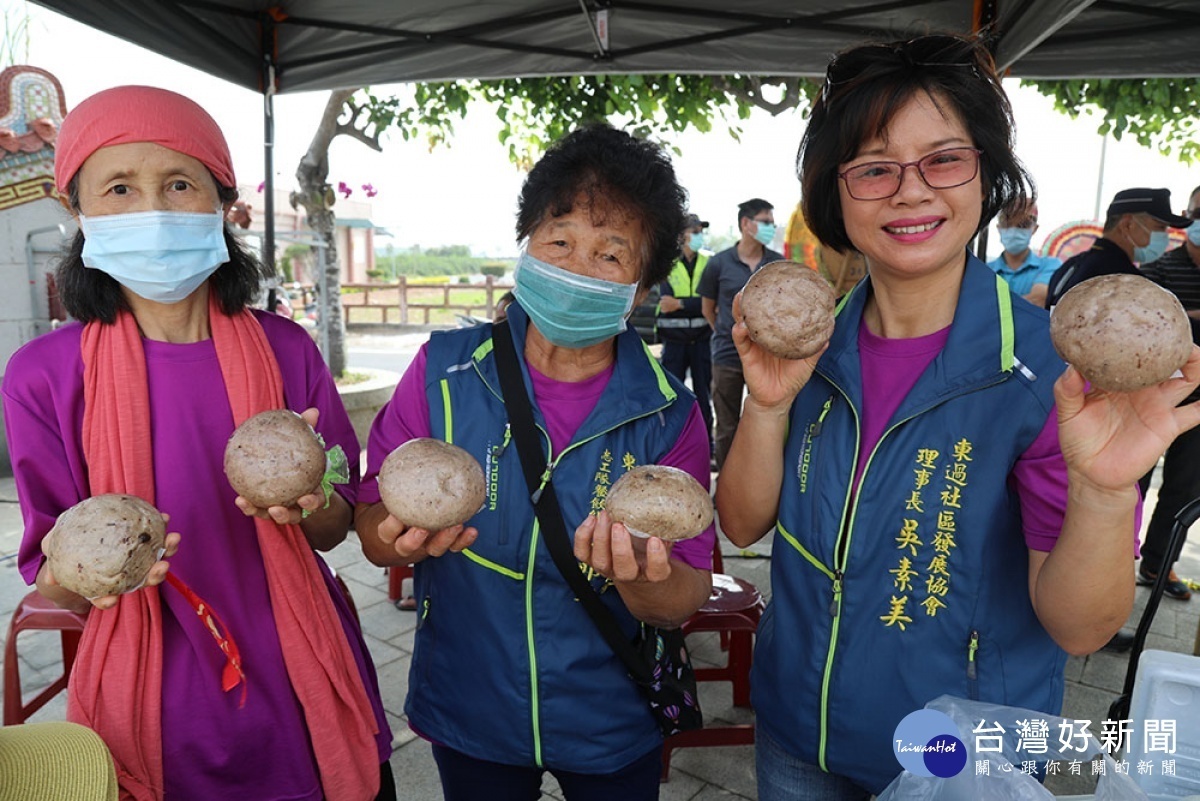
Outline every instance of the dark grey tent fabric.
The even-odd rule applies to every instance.
[[[608,0],[154,0],[34,0],[47,8],[239,85],[261,91],[273,67],[275,92],[288,92],[414,81],[601,73],[729,73],[820,76],[833,53],[863,39],[909,37],[932,30],[972,31],[979,20],[990,20],[998,37],[997,60],[1018,77],[1190,76],[1200,74],[1200,0],[767,0],[662,0],[658,3]]]

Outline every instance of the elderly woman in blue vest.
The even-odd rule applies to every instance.
[[[1100,648],[1129,616],[1132,603],[1138,479],[1177,434],[1200,421],[1200,406],[1175,407],[1200,381],[1200,349],[1177,378],[1127,396],[1088,390],[1082,377],[1059,360],[1048,337],[1048,314],[1018,299],[966,246],[1000,209],[1031,194],[1029,178],[1012,153],[1012,113],[986,49],[973,40],[927,35],[904,43],[865,45],[840,54],[831,64],[801,145],[799,161],[805,217],[824,246],[864,253],[870,270],[842,304],[826,351],[803,361],[777,360],[753,343],[741,322],[734,331],[750,394],[715,496],[724,532],[743,547],[775,529],[771,601],[760,626],[751,684],[758,725],[757,766],[760,799],[867,799],[901,771],[891,743],[899,721],[943,693],[1056,713],[1061,708],[1065,657]]]
[[[665,464],[685,470],[708,486],[708,438],[694,397],[650,356],[625,318],[650,287],[666,277],[677,254],[685,199],[668,158],[658,147],[604,125],[577,130],[554,145],[530,172],[520,195],[516,234],[523,243],[506,329],[488,326],[433,333],[372,427],[365,485],[355,521],[367,558],[379,565],[414,564],[419,621],[405,712],[413,729],[432,742],[446,799],[537,800],[544,770],[554,774],[570,801],[657,798],[661,739],[646,702],[551,560],[527,488],[498,377],[493,335],[512,337],[556,489],[579,566],[632,639],[639,621],[669,627],[680,625],[709,597],[714,531],[670,547],[654,536],[636,548],[629,532],[602,511],[608,487],[634,465]],[[484,507],[463,526],[432,532],[408,526],[378,503],[377,471],[386,455],[405,441],[422,435],[448,440],[470,451],[484,468],[489,490]]]

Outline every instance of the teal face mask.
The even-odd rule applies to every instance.
[[[1186,230],[1187,239],[1194,246],[1200,247],[1200,220],[1192,222],[1190,226]]]
[[[688,242],[688,246],[693,252],[697,252],[701,250],[705,244],[704,239],[704,235],[700,233],[694,233],[689,235]]]
[[[765,247],[771,245],[776,233],[776,227],[774,223],[756,222],[757,229],[754,238],[761,243]]]
[[[1169,246],[1169,234],[1164,231],[1151,231],[1139,221],[1134,221],[1150,235],[1148,244],[1144,246],[1134,245],[1133,260],[1139,264],[1144,264],[1155,261],[1165,253]]]
[[[1028,250],[1033,230],[1028,228],[1002,228],[998,229],[999,237],[1005,251],[1011,255],[1016,256],[1021,254]]]
[[[524,252],[516,264],[514,295],[540,333],[554,346],[577,349],[600,343],[626,330],[626,318],[632,309],[638,284],[623,284],[576,274],[539,260]]]

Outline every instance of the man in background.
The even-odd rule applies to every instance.
[[[711,254],[702,250],[704,243],[704,231],[710,224],[690,212],[681,236],[681,257],[677,259],[667,280],[660,283],[660,299],[657,310],[656,329],[659,341],[663,343],[662,362],[665,369],[683,382],[691,372],[691,385],[696,396],[709,438],[710,456],[713,444],[713,417],[710,396],[712,376],[711,343],[712,328],[702,312],[702,303],[698,288]]]
[[[1127,274],[1140,275],[1133,262],[1143,264],[1158,260],[1166,251],[1169,243],[1168,228],[1186,228],[1192,223],[1189,218],[1174,214],[1170,207],[1170,193],[1168,189],[1133,188],[1117,192],[1108,208],[1101,238],[1096,240],[1090,249],[1068,259],[1056,272],[1050,282],[1045,308],[1052,308],[1070,288],[1085,280],[1107,274]]]
[[[1056,258],[1034,254],[1030,246],[1031,237],[1038,230],[1038,212],[1036,204],[1030,201],[1017,207],[1001,210],[998,220],[999,237],[1004,251],[988,263],[989,267],[1007,282],[1012,291],[1038,307],[1044,307],[1050,280],[1062,262]]]
[[[772,205],[761,198],[754,198],[739,204],[738,212],[739,241],[733,246],[713,256],[705,268],[698,290],[702,300],[702,313],[714,330],[711,342],[712,358],[712,401],[715,418],[714,450],[715,468],[719,471],[728,452],[740,418],[745,385],[739,356],[732,340],[733,317],[732,306],[734,297],[745,285],[754,271],[766,263],[783,259],[783,255],[768,248],[775,237],[776,229]]]
[[[1192,596],[1189,588],[1179,580],[1172,568],[1180,553],[1165,552],[1176,514],[1189,502],[1200,495],[1200,430],[1192,429],[1178,436],[1167,449],[1162,464],[1162,482],[1141,550],[1142,559],[1138,573],[1138,584],[1151,585],[1163,569],[1170,571],[1165,591],[1169,597],[1186,601]],[[1200,344],[1200,186],[1190,196],[1185,215],[1191,222],[1187,229],[1187,239],[1183,245],[1168,252],[1157,260],[1141,265],[1141,272],[1148,278],[1174,294],[1181,302],[1191,321],[1193,341]],[[1200,398],[1199,389],[1181,403],[1187,404]],[[1148,487],[1152,471],[1143,480],[1143,491]]]

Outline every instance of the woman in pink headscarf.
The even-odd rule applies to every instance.
[[[198,105],[174,92],[128,85],[102,92],[82,102],[64,120],[56,147],[56,184],[80,230],[56,275],[62,301],[76,321],[27,344],[9,360],[2,389],[8,441],[26,527],[18,562],[24,578],[60,605],[91,612],[69,686],[68,717],[96,729],[113,753],[124,798],[368,801],[396,796],[388,763],[390,735],[363,636],[317,550],[329,550],[346,537],[357,489],[356,478],[329,494],[306,495],[293,507],[255,508],[231,488],[223,474],[223,447],[237,424],[263,409],[292,408],[357,464],[359,448],[331,377],[306,332],[288,320],[248,308],[259,292],[261,267],[224,228],[223,218],[237,192],[229,151],[218,125]],[[144,587],[120,596],[86,599],[61,588],[41,555],[40,543],[61,512],[86,497],[111,491],[139,495],[170,516],[169,563],[157,563]]]

